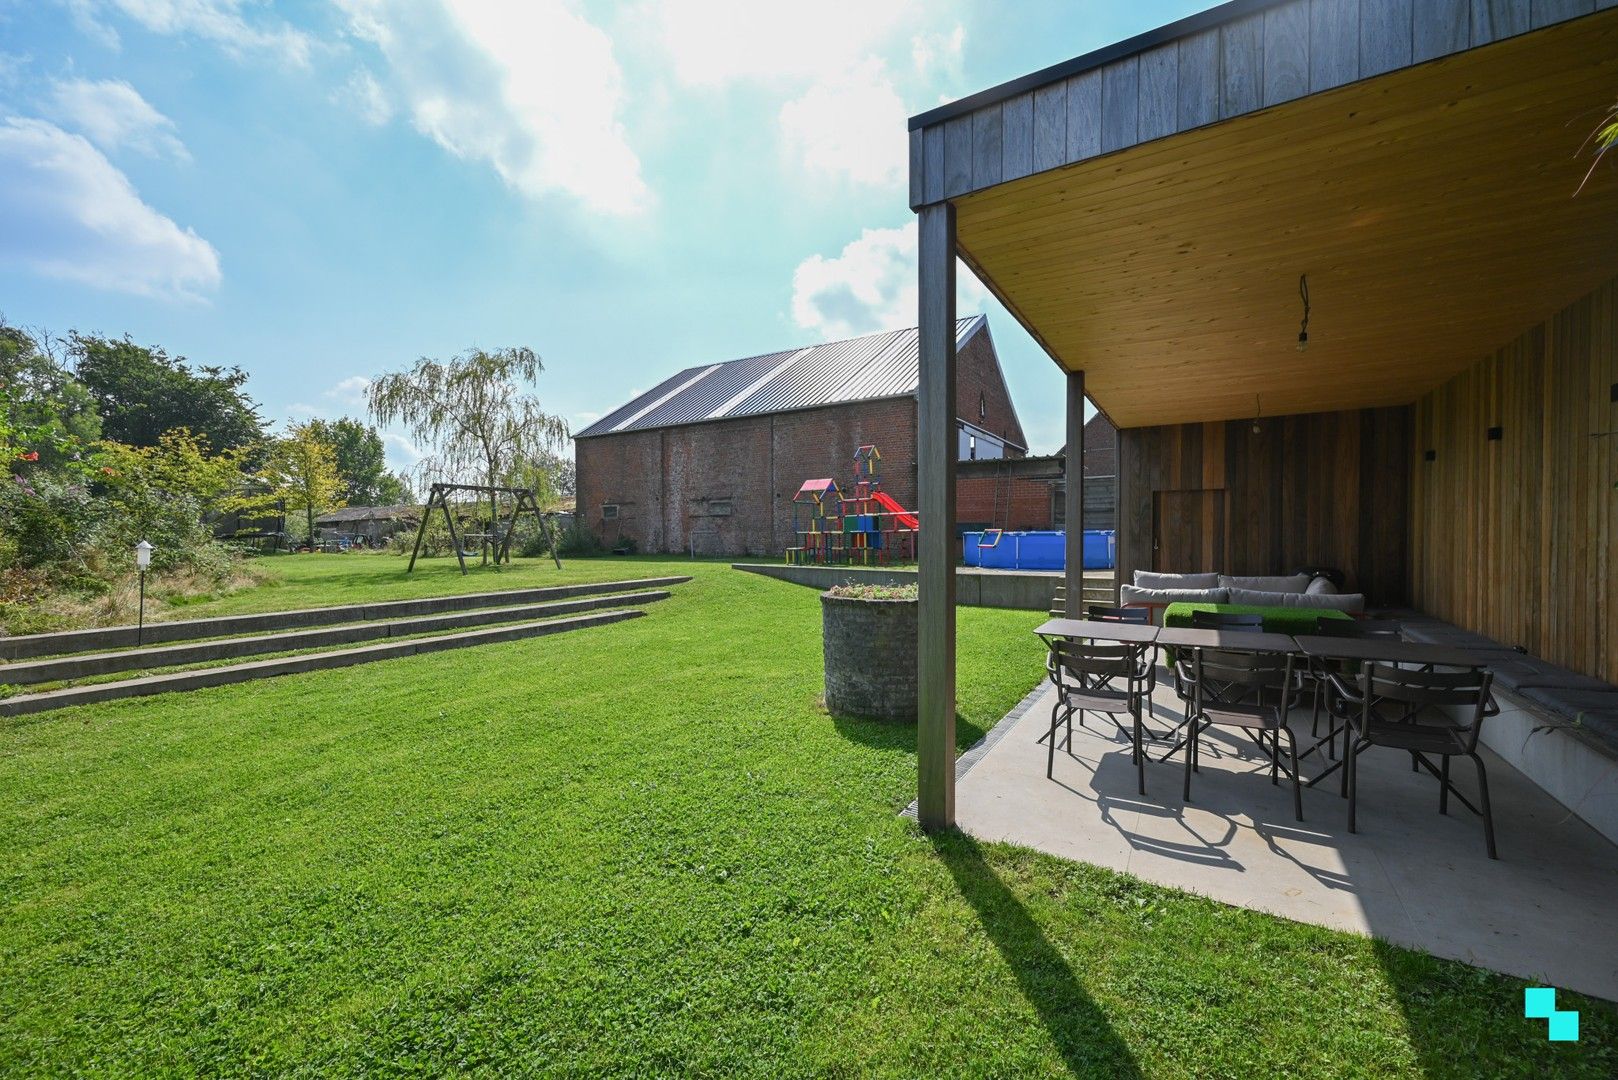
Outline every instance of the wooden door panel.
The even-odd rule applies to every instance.
[[[1153,569],[1158,572],[1190,573],[1227,572],[1224,549],[1226,494],[1224,489],[1154,491],[1153,506]]]

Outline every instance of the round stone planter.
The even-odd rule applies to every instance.
[[[917,602],[913,600],[874,600],[838,597],[822,592],[823,630],[826,707],[831,714],[914,722],[917,716]]]

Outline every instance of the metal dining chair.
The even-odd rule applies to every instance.
[[[1057,700],[1053,707],[1048,735],[1047,778],[1052,778],[1058,728],[1066,722],[1069,747],[1071,746],[1073,714],[1089,712],[1104,713],[1130,741],[1141,795],[1145,795],[1145,752],[1143,746],[1142,710],[1150,663],[1143,646],[1058,639],[1052,645],[1048,659],[1048,672],[1057,690]],[[1117,717],[1128,714],[1132,723],[1127,729]]]
[[[1220,612],[1211,612],[1203,610],[1192,610],[1191,615],[1191,626],[1197,629],[1211,629],[1241,632],[1263,632],[1263,616],[1259,614]]]
[[[1272,784],[1278,783],[1283,770],[1292,782],[1296,820],[1303,821],[1301,783],[1297,761],[1296,738],[1287,721],[1296,685],[1291,654],[1265,653],[1252,654],[1213,649],[1197,649],[1189,662],[1194,709],[1188,724],[1185,749],[1184,799],[1190,802],[1192,773],[1198,770],[1200,736],[1214,726],[1242,728],[1269,757]],[[1280,760],[1280,735],[1286,735],[1289,763],[1283,767]]]
[[[1324,706],[1328,722],[1327,750],[1331,757],[1336,758],[1336,733],[1346,724],[1349,712],[1359,705],[1358,692],[1355,681],[1359,665],[1355,662],[1337,661],[1318,661],[1310,666],[1304,678],[1312,684],[1312,711],[1311,738],[1319,738],[1319,724]],[[1370,638],[1398,638],[1402,637],[1403,623],[1392,619],[1346,619],[1320,618],[1312,633],[1318,636],[1361,639]]]
[[[1087,617],[1094,621],[1135,623],[1146,625],[1151,624],[1150,609],[1142,607],[1117,607],[1098,605],[1089,605],[1086,610]]]
[[[1359,756],[1373,745],[1408,751],[1434,771],[1426,758],[1439,756],[1440,814],[1447,814],[1450,794],[1482,816],[1489,859],[1498,859],[1485,765],[1477,751],[1482,721],[1490,712],[1492,673],[1477,669],[1458,671],[1413,670],[1368,662],[1360,673],[1360,711],[1352,717],[1350,735],[1346,741],[1343,791],[1348,801],[1348,830],[1356,833]],[[1470,757],[1477,768],[1480,809],[1472,806],[1450,781],[1450,759],[1459,756]],[[1402,718],[1390,721],[1379,711],[1390,705],[1401,706]],[[1444,708],[1461,708],[1468,718],[1458,722]]]

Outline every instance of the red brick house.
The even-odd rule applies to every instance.
[[[780,555],[793,541],[792,498],[805,480],[830,476],[842,482],[850,476],[855,449],[873,443],[881,450],[883,488],[906,508],[915,505],[918,359],[916,330],[907,329],[685,369],[575,434],[578,522],[611,547],[630,541],[641,552],[747,555]],[[957,432],[962,459],[1024,456],[1027,442],[1008,392],[985,316],[957,322]]]

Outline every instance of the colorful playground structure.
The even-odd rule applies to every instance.
[[[806,481],[793,499],[793,525],[798,544],[787,549],[786,560],[789,564],[847,564],[876,565],[915,559],[915,541],[919,525],[917,514],[905,510],[896,500],[881,490],[879,472],[881,454],[875,445],[864,445],[855,452],[853,486],[845,494],[831,477]]]

